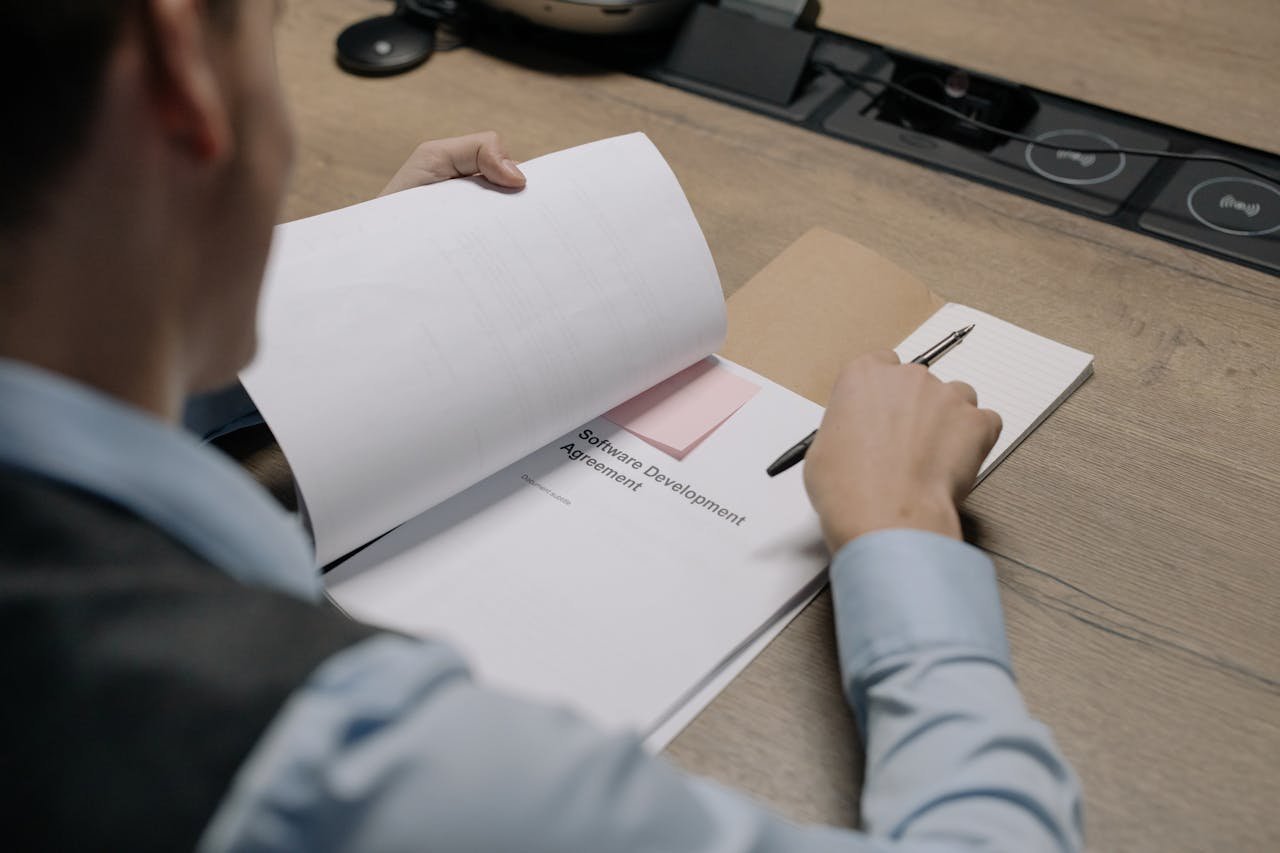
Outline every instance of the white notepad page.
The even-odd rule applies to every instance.
[[[995,410],[1004,421],[1000,438],[982,464],[978,476],[979,482],[1091,375],[1093,356],[1036,334],[978,310],[950,302],[938,310],[895,349],[903,363],[917,357],[951,333],[973,323],[972,333],[929,368],[941,381],[965,381],[977,391],[979,406]]]

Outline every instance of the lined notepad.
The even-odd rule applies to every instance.
[[[951,333],[972,323],[975,327],[965,340],[929,368],[941,381],[961,380],[975,387],[980,407],[996,410],[1004,422],[1001,436],[983,463],[978,474],[979,482],[1091,375],[1093,356],[1026,330],[978,310],[950,302],[941,308],[895,348],[903,363],[913,359]]]

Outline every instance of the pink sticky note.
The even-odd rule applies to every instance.
[[[724,368],[713,355],[691,366],[614,408],[604,415],[610,421],[677,459],[683,459],[692,449],[740,408],[760,390],[759,386]]]

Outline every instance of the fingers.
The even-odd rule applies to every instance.
[[[896,365],[901,363],[899,358],[893,350],[885,350],[874,351],[862,357],[868,360],[888,365]]]
[[[998,413],[990,409],[979,409],[979,414],[983,417],[987,432],[985,445],[984,456],[988,453],[998,440],[1003,428],[1002,418]]]
[[[975,484],[982,465],[996,444],[1002,429],[1002,422],[998,413],[989,409],[970,409],[963,419],[963,428],[957,430],[956,435],[963,450],[960,459],[967,460],[954,470],[953,495],[957,504],[964,500]]]
[[[1000,416],[995,410],[978,408],[978,397],[975,389],[968,383],[961,381],[951,381],[943,384],[946,389],[969,406],[974,407],[964,416],[969,426],[966,430],[976,452],[976,460],[980,463],[989,453],[996,442],[1002,429],[1002,421]]]
[[[480,141],[475,151],[475,167],[471,174],[478,172],[491,182],[497,185],[512,188],[520,188],[526,185],[526,178],[514,162],[507,154],[497,133],[489,132],[479,135]]]
[[[976,407],[978,402],[977,394],[974,388],[967,383],[960,381],[953,381],[946,383],[946,386],[963,399]]]
[[[525,187],[526,177],[507,154],[497,132],[487,131],[464,136],[431,141],[421,144],[383,190],[383,195],[461,177],[480,175],[495,185],[515,189]]]
[[[431,150],[441,167],[441,180],[479,174],[496,185],[513,188],[523,187],[526,181],[524,175],[506,153],[500,137],[496,132],[487,131],[470,135],[425,143],[423,148]]]

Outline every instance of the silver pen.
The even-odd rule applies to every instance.
[[[975,325],[971,324],[963,328],[953,332],[910,362],[928,367],[960,343],[973,329]],[[801,440],[778,457],[766,470],[767,475],[772,477],[785,471],[801,461],[805,456],[817,432],[816,428]]]

